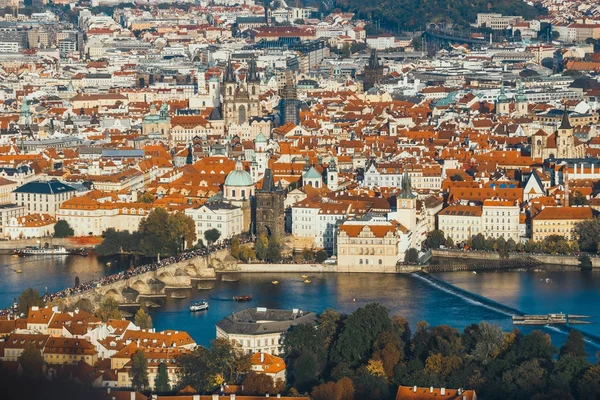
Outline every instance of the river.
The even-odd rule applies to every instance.
[[[330,307],[347,314],[369,302],[379,302],[389,308],[392,313],[405,316],[414,327],[419,320],[426,320],[430,325],[447,324],[461,329],[470,324],[485,320],[500,325],[505,331],[513,328],[510,317],[447,292],[411,275],[365,274],[318,274],[310,277],[311,283],[305,283],[299,274],[228,274],[234,281],[220,281],[208,282],[213,288],[209,290],[187,290],[185,299],[168,298],[163,308],[150,311],[156,329],[184,329],[200,344],[207,345],[215,336],[215,323],[226,315],[246,307],[293,308],[318,312]],[[546,313],[561,312],[596,316],[594,324],[577,326],[584,331],[600,337],[600,272],[558,271],[549,270],[540,272],[528,271],[480,272],[476,275],[468,272],[436,273],[436,277],[464,289],[527,313]],[[42,293],[47,286],[48,291],[55,291],[74,284],[76,275],[83,282],[104,275],[116,272],[129,266],[129,259],[101,259],[91,256],[86,258],[75,256],[40,258],[18,258],[2,255],[0,259],[0,306],[5,307],[25,288],[34,287]],[[206,298],[211,306],[207,312],[189,313],[188,308],[190,301]],[[547,329],[555,345],[560,346],[566,337],[563,333]],[[234,295],[252,295],[254,299],[246,304],[232,301]],[[592,354],[599,349],[590,345],[588,351]],[[21,269],[23,273],[16,273],[15,269]],[[522,331],[528,331],[532,328],[524,327]],[[276,285],[271,284],[275,280],[280,282]],[[111,267],[105,266],[110,261]]]

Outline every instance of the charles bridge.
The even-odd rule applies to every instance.
[[[106,298],[110,297],[118,301],[123,306],[138,305],[145,300],[165,298],[170,290],[190,289],[199,281],[207,281],[216,280],[216,270],[230,270],[236,262],[231,256],[228,249],[222,249],[213,252],[206,256],[199,256],[167,265],[111,283],[100,285],[65,299],[66,305],[74,304],[81,299],[87,299],[96,305]]]

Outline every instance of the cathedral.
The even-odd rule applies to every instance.
[[[574,130],[570,123],[566,109],[563,114],[562,121],[557,131],[551,134],[548,134],[542,130],[540,130],[532,136],[531,155],[533,159],[544,160],[548,159],[581,158],[585,157],[585,147],[573,134]]]
[[[259,96],[260,80],[257,73],[256,63],[253,57],[249,62],[249,68],[244,81],[236,81],[230,60],[228,63],[224,80],[223,103],[223,115],[226,128],[232,124],[242,124],[248,121],[252,117],[260,116],[260,107]]]

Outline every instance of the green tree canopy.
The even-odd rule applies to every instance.
[[[581,221],[575,225],[575,232],[578,239],[579,248],[584,251],[596,252],[598,248],[598,244],[600,239],[600,218],[593,218],[593,219]]]
[[[268,256],[269,240],[268,236],[265,234],[260,234],[257,238],[255,244],[255,249],[256,257],[260,260],[266,260]]]
[[[404,261],[407,263],[416,263],[418,260],[418,254],[419,256],[417,249],[411,247],[411,248],[408,249],[405,254]]]
[[[34,345],[30,343],[25,346],[23,351],[17,360],[21,367],[25,376],[32,378],[42,377],[42,369],[44,362],[43,357],[39,349],[34,346]]]
[[[18,309],[20,313],[28,314],[30,308],[33,306],[43,307],[44,303],[39,293],[36,289],[30,288],[26,288],[20,295],[18,299]]]
[[[136,390],[141,392],[145,391],[149,389],[148,368],[148,363],[145,354],[142,350],[138,350],[132,357],[131,376],[132,374],[132,387]]]
[[[155,378],[154,385],[154,391],[157,393],[168,393],[171,389],[166,365],[163,361],[159,365],[157,374]]]
[[[66,220],[58,220],[54,226],[54,237],[59,238],[71,237],[74,236],[74,231]]]
[[[221,232],[217,229],[215,227],[204,232],[204,237],[209,245],[211,245],[218,241],[221,236]]]
[[[567,339],[561,348],[559,352],[559,357],[561,358],[566,356],[579,357],[587,358],[587,353],[585,349],[584,335],[580,331],[576,329],[572,329],[569,333]]]
[[[434,230],[430,232],[429,232],[427,236],[426,243],[429,248],[436,249],[445,244],[445,239],[443,231],[439,230]]]

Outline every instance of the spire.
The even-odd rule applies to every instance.
[[[261,192],[274,192],[275,190],[274,178],[272,172],[270,168],[266,168],[263,179],[263,184],[261,190]]]
[[[565,107],[563,111],[563,114],[561,124],[559,128],[561,130],[569,130],[573,129],[570,123],[570,122],[567,110],[565,105]]]
[[[401,186],[402,190],[401,194],[397,197],[404,199],[414,199],[416,196],[412,193],[411,180],[411,179],[408,173],[408,166],[406,166],[404,170],[404,172]]]
[[[235,80],[233,74],[233,69],[230,58],[228,58],[228,60],[226,70],[225,82],[235,82]]]
[[[373,69],[377,68],[379,65],[379,63],[376,49],[374,47],[371,51],[369,62],[369,67]]]
[[[254,56],[253,55],[249,62],[249,68],[248,81],[251,82],[255,82],[259,81],[259,80],[257,72],[256,60]]]

